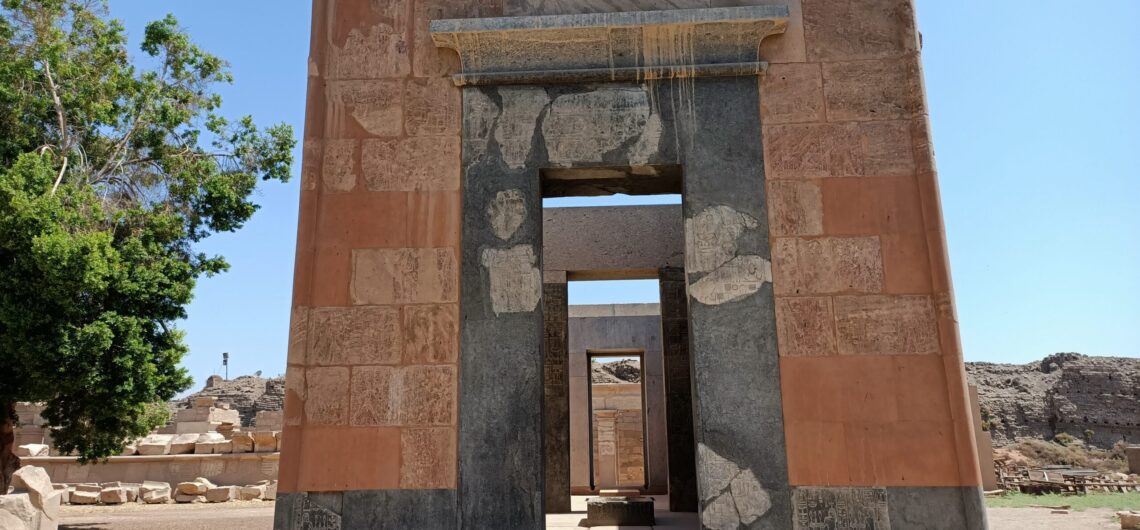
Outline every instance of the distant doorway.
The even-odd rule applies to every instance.
[[[586,355],[589,360],[588,413],[590,448],[590,485],[592,490],[635,488],[646,492],[649,487],[648,467],[646,462],[647,442],[646,400],[643,373],[644,351],[639,349],[610,349],[606,350],[589,350]]]

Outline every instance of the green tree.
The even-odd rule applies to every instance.
[[[196,46],[171,16],[147,25],[142,41],[145,69],[131,62],[123,24],[111,18],[103,0],[0,0],[0,492],[4,491],[19,460],[11,454],[16,401],[41,401],[57,447],[89,461],[118,453],[125,442],[146,434],[162,420],[150,404],[168,400],[192,383],[180,362],[187,349],[175,322],[184,317],[197,278],[226,270],[224,258],[197,253],[195,245],[212,233],[237,231],[259,207],[250,200],[259,180],[288,180],[292,163],[293,130],[284,124],[260,130],[249,116],[231,123],[222,117],[216,85],[233,82],[226,63]]]

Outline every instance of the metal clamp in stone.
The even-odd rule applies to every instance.
[[[461,59],[461,71],[452,77],[456,85],[564,84],[706,77],[751,76],[763,74],[768,64],[759,55],[760,43],[767,36],[785,32],[790,12],[786,6],[749,6],[740,7],[543,16],[437,20],[431,22],[430,30],[436,46],[455,50]]]

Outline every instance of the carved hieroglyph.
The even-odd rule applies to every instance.
[[[314,309],[310,313],[306,357],[308,365],[331,365],[394,364],[400,361],[402,344],[399,308],[384,306],[342,308],[336,307]]]
[[[482,249],[482,265],[489,273],[492,308],[496,315],[506,313],[530,312],[535,310],[541,297],[542,276],[537,264],[537,257],[532,246],[526,245],[519,245],[506,249]]]
[[[808,530],[820,528],[850,528],[882,530],[890,530],[890,525],[886,489],[882,488],[834,488],[796,487],[792,496],[794,511],[793,530]]]
[[[701,522],[707,528],[718,530],[736,530],[742,525],[750,525],[770,510],[772,505],[770,496],[760,483],[751,469],[746,468],[742,469],[735,463],[723,457],[704,444],[698,444],[698,459],[702,473],[698,474],[703,499],[706,503],[702,513]]]
[[[329,82],[326,90],[334,122],[344,121],[346,111],[358,125],[371,134],[381,136],[397,136],[403,132],[404,106],[402,102],[403,83],[398,80],[353,80]]]
[[[636,141],[627,153],[631,164],[645,164],[657,149],[662,133],[662,124],[659,116],[652,111],[647,88],[642,87],[606,87],[587,92],[559,96],[551,103],[549,111],[541,126],[550,162],[556,165],[565,166],[586,162],[602,162],[606,153],[622,148],[630,141]]]
[[[509,240],[521,225],[525,217],[526,211],[525,201],[520,190],[513,189],[498,192],[495,197],[488,206],[487,213],[492,229],[496,237],[505,241]]]

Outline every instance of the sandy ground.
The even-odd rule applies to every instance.
[[[165,505],[80,506],[63,506],[60,530],[239,530],[268,530],[272,528],[273,503],[257,501],[220,504]],[[1022,508],[990,508],[988,512],[991,530],[1099,530],[1120,529],[1111,510],[1095,509],[1065,514],[1052,514],[1048,509]],[[558,525],[551,528],[563,529],[569,526]],[[675,528],[669,524],[657,528]],[[636,527],[621,527],[632,530]]]

